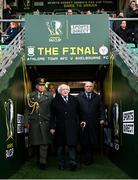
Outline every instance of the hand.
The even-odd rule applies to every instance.
[[[29,129],[30,126],[29,123],[25,123],[24,126],[25,128]]]
[[[80,125],[83,129],[86,125],[86,122],[84,121],[83,120],[80,124]]]
[[[135,6],[131,9],[134,11],[138,8]]]
[[[104,125],[104,120],[100,120],[100,125]]]
[[[50,129],[50,132],[53,136],[55,133],[55,129]]]

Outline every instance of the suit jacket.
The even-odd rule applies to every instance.
[[[7,33],[5,33],[9,36],[4,40],[4,44],[6,45],[10,43],[18,33],[19,31],[19,29],[17,28],[8,28]]]
[[[52,104],[52,114],[50,124],[50,128],[56,130],[56,136],[57,144],[60,145],[76,145],[78,141],[78,103],[77,98],[71,95],[68,96],[68,103],[65,102],[61,95],[58,95],[53,99]]]
[[[38,91],[34,91],[29,94],[29,101],[37,102],[39,103],[39,107],[37,110],[37,107],[31,115],[30,113],[32,110],[33,109],[28,106],[30,105],[27,105],[25,116],[28,121],[30,125],[29,132],[29,143],[30,145],[34,145],[49,144],[51,141],[51,136],[49,130],[49,124],[51,113],[51,109],[52,95],[48,92],[44,92],[40,99],[39,97],[38,99]]]
[[[81,133],[81,137],[80,139],[82,144],[86,144],[90,143],[93,144],[97,144],[98,140],[98,127],[100,123],[99,121],[105,119],[105,114],[104,107],[102,103],[100,95],[97,95],[97,94],[93,92],[91,96],[91,98],[89,101],[88,98],[86,96],[85,92],[82,92],[78,97],[78,99],[80,107],[80,113],[81,121],[85,121],[86,122],[86,126]]]

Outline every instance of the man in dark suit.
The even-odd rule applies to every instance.
[[[65,167],[65,156],[64,158],[65,151],[65,147],[67,144],[68,150],[68,154],[69,166],[70,170],[76,170],[77,166],[76,157],[76,147],[78,140],[78,103],[77,98],[69,94],[70,90],[70,88],[68,85],[64,84],[63,84],[58,87],[58,92],[59,94],[53,99],[52,104],[52,113],[50,126],[51,130],[50,128],[51,135],[52,134],[56,133],[57,147],[57,152],[59,167],[59,169],[63,170]]]
[[[56,84],[52,83],[50,83],[49,85],[48,83],[48,88],[47,88],[49,92],[51,92],[53,96],[54,99],[57,94],[57,88]]]
[[[130,32],[130,31],[127,27],[127,22],[125,21],[121,21],[120,27],[115,31],[118,36],[127,43],[133,43],[133,39],[131,38],[132,36],[132,32]]]
[[[133,44],[134,43],[137,49],[138,43],[138,24],[137,20],[130,20],[132,21],[128,21],[128,27],[132,33],[133,35],[134,40]],[[131,0],[129,4],[129,6],[126,13],[126,17],[129,18],[138,18],[138,8],[135,0]]]
[[[10,21],[10,26],[9,27],[6,31],[5,34],[6,32],[7,38],[6,37],[3,44],[8,45],[15,37],[19,32],[19,23],[17,22],[12,21],[11,23]]]
[[[48,144],[52,143],[51,142],[51,135],[49,131],[49,122],[51,114],[51,108],[50,110],[51,103],[53,98],[51,93],[47,92],[46,91],[45,83],[46,83],[44,78],[39,78],[38,81],[37,79],[36,90],[27,95],[27,105],[25,113],[25,127],[28,128],[29,128],[29,146],[33,148],[33,149],[36,153],[37,158],[37,162],[39,166],[41,169],[45,169],[47,164],[47,160]]]
[[[85,91],[79,94],[78,98],[80,106],[81,128],[82,127],[80,134],[80,139],[82,147],[82,155],[83,163],[86,165],[90,165],[93,161],[93,145],[98,143],[98,125],[104,123],[105,116],[104,109],[101,99],[100,95],[96,94],[94,91],[94,83],[87,81],[89,82],[86,82],[84,87]]]

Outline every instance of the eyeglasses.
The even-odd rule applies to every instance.
[[[69,91],[69,89],[60,89],[63,91]]]

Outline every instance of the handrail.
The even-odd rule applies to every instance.
[[[127,43],[124,42],[110,27],[110,34],[111,44],[114,48],[115,52],[117,52],[123,60],[125,64],[129,67],[130,71],[137,77],[138,77],[138,62],[137,57],[138,55],[133,51],[128,48],[127,47]]]
[[[25,20],[23,19],[0,19],[0,23],[5,22],[13,22],[11,21],[18,22],[25,22]]]
[[[126,20],[127,22],[127,20],[131,21],[138,20],[138,18],[124,18],[126,17],[113,18],[109,17],[109,21],[113,21],[120,20],[118,21],[122,20]]]
[[[25,28],[23,28],[11,42],[3,49],[1,58],[2,58],[0,66],[0,77],[2,77],[6,72],[7,67],[9,67],[12,63],[12,62],[16,57],[18,54],[19,53],[23,50],[24,46],[25,36]]]

